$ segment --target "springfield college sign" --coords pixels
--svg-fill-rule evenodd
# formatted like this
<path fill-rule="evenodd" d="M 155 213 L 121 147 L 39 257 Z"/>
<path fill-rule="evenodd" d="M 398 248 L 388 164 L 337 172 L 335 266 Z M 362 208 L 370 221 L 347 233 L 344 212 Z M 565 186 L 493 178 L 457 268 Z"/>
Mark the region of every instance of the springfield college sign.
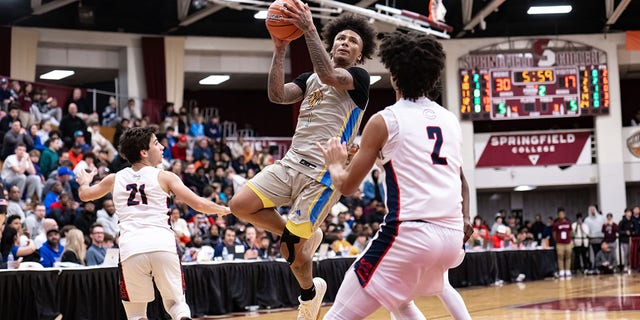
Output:
<path fill-rule="evenodd" d="M 546 131 L 544 132 L 532 132 L 513 134 L 508 133 L 496 134 L 476 134 L 475 142 L 476 167 L 536 166 L 584 164 L 591 164 L 591 135 L 589 131 L 564 131 L 552 132 Z"/>

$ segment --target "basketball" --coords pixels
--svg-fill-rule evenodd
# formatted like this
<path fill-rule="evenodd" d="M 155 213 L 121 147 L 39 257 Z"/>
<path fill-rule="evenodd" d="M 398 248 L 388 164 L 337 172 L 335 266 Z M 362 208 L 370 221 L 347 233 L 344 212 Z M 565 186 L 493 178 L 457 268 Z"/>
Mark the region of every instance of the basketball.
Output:
<path fill-rule="evenodd" d="M 269 6 L 267 16 L 265 22 L 267 29 L 272 36 L 280 40 L 291 41 L 300 37 L 304 33 L 297 26 L 284 20 L 286 16 L 283 5 L 284 3 L 293 4 L 293 2 L 298 0 L 276 0 Z"/>

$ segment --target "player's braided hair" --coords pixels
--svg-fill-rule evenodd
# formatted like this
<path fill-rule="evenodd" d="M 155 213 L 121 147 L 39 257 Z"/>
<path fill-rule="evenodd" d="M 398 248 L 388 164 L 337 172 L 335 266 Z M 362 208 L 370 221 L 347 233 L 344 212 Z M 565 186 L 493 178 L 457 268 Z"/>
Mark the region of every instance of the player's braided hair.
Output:
<path fill-rule="evenodd" d="M 323 27 L 322 32 L 322 36 L 325 42 L 327 51 L 330 52 L 333 47 L 334 41 L 337 34 L 345 30 L 351 30 L 357 33 L 360 37 L 363 43 L 362 48 L 362 58 L 358 63 L 364 63 L 366 59 L 371 59 L 376 47 L 376 43 L 375 39 L 377 33 L 370 23 L 368 22 L 366 18 L 350 14 L 344 14 L 332 20 Z"/>
<path fill-rule="evenodd" d="M 379 55 L 383 64 L 390 72 L 396 83 L 398 89 L 404 98 L 415 101 L 418 98 L 424 96 L 435 99 L 438 93 L 440 76 L 445 64 L 445 55 L 442 45 L 433 37 L 422 33 L 414 32 L 404 33 L 396 30 L 395 32 L 384 37 L 380 46 Z"/>
<path fill-rule="evenodd" d="M 145 150 L 149 150 L 150 141 L 152 136 L 156 133 L 156 127 L 135 127 L 126 130 L 121 136 L 119 144 L 119 151 L 122 156 L 132 164 L 141 161 L 140 151 Z"/>

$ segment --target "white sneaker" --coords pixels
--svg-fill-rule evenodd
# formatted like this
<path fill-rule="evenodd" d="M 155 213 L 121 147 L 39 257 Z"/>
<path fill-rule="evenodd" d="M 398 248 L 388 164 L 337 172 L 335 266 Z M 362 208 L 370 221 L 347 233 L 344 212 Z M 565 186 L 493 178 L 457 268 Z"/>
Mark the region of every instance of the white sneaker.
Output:
<path fill-rule="evenodd" d="M 565 270 L 565 277 L 568 278 L 572 278 L 572 274 L 570 270 Z"/>
<path fill-rule="evenodd" d="M 320 309 L 322 302 L 324 296 L 327 288 L 327 283 L 321 278 L 317 277 L 313 279 L 314 287 L 315 285 L 316 294 L 314 298 L 308 301 L 301 301 L 299 296 L 298 301 L 299 299 L 300 304 L 298 310 L 298 320 L 315 320 L 319 319 Z"/>
<path fill-rule="evenodd" d="M 309 248 L 311 248 L 310 255 L 313 260 L 313 258 L 315 253 L 318 249 L 321 243 L 323 238 L 323 234 L 322 230 L 319 228 L 315 230 L 315 231 L 309 239 L 307 240 Z"/>
<path fill-rule="evenodd" d="M 560 270 L 559 273 L 559 277 L 561 278 L 565 277 L 565 270 Z"/>

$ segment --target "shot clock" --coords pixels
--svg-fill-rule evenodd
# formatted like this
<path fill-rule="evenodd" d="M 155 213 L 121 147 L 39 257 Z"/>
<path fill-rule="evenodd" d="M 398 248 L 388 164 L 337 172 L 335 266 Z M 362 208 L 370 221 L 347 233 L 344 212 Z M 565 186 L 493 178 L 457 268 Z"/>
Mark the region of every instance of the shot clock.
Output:
<path fill-rule="evenodd" d="M 569 117 L 608 114 L 610 105 L 608 71 L 604 52 L 591 48 L 585 48 L 580 50 L 566 51 L 545 50 L 546 57 L 541 57 L 531 52 L 509 52 L 473 53 L 461 58 L 460 78 L 461 102 L 460 108 L 461 118 L 465 120 L 499 120 L 553 117 Z M 556 62 L 553 65 L 542 58 Z"/>

